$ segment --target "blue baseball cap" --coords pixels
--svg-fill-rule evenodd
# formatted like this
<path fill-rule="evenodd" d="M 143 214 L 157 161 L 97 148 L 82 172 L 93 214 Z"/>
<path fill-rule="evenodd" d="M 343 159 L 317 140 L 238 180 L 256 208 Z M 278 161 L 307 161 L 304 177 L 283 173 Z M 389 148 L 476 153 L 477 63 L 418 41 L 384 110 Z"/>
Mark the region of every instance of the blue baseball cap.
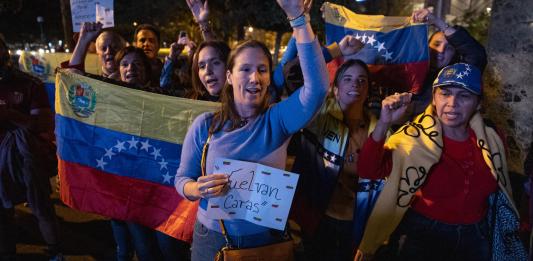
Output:
<path fill-rule="evenodd" d="M 473 93 L 482 96 L 482 91 L 481 74 L 480 70 L 476 67 L 472 65 L 464 63 L 455 63 L 457 64 L 450 65 L 442 69 L 433 83 L 433 88 L 440 87 L 450 86 L 454 86 L 461 87 Z"/>

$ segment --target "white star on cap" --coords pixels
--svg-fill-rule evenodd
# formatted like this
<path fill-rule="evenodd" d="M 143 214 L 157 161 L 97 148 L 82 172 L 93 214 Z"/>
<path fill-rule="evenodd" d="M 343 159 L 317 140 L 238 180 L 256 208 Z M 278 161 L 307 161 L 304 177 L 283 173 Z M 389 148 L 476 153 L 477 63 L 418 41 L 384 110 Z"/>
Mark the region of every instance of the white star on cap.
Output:
<path fill-rule="evenodd" d="M 461 79 L 463 79 L 464 76 L 466 76 L 461 73 L 458 73 L 456 76 L 456 78 Z"/>

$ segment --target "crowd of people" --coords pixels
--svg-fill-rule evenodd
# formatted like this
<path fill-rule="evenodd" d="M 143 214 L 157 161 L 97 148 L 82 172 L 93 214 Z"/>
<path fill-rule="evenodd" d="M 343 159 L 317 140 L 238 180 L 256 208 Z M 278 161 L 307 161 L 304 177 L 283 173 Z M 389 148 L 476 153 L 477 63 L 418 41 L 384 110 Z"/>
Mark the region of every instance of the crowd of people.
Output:
<path fill-rule="evenodd" d="M 495 240 L 499 227 L 489 215 L 498 215 L 493 198 L 499 198 L 516 220 L 518 213 L 513 201 L 506 161 L 505 143 L 496 128 L 480 116 L 483 93 L 482 74 L 487 62 L 485 50 L 463 27 L 450 25 L 425 9 L 413 12 L 412 22 L 431 24 L 437 30 L 429 38 L 430 68 L 420 93 L 397 93 L 383 98 L 378 115 L 369 110 L 368 101 L 372 76 L 366 63 L 356 59 L 347 59 L 337 68 L 331 87 L 326 63 L 337 57 L 354 55 L 365 45 L 349 34 L 337 44 L 321 47 L 309 23 L 310 0 L 276 0 L 290 22 L 293 32 L 284 56 L 275 67 L 269 50 L 264 43 L 249 39 L 232 48 L 218 39 L 210 26 L 208 2 L 199 0 L 186 0 L 205 41 L 197 45 L 183 33 L 170 47 L 170 54 L 161 61 L 158 55 L 161 40 L 159 30 L 151 24 L 137 25 L 131 45 L 113 29 L 102 29 L 101 23 L 84 23 L 70 60 L 61 64 L 61 68 L 129 88 L 191 99 L 221 103 L 219 110 L 199 115 L 189 128 L 185 138 L 175 181 L 176 192 L 189 201 L 200 201 L 191 245 L 148 227 L 128 221 L 110 220 L 119 260 L 194 260 L 214 260 L 220 250 L 229 244 L 236 248 L 252 248 L 284 241 L 292 233 L 297 233 L 295 259 L 301 260 L 503 260 L 495 257 L 526 259 L 525 249 L 511 231 L 503 242 Z M 37 219 L 42 235 L 48 245 L 51 260 L 62 260 L 58 223 L 50 198 L 49 178 L 58 171 L 54 168 L 53 119 L 42 82 L 16 69 L 10 62 L 6 42 L 0 38 L 0 200 L 0 260 L 15 260 L 14 205 L 27 201 Z M 227 192 L 229 176 L 214 169 L 214 160 L 221 157 L 256 162 L 280 169 L 286 169 L 288 156 L 295 160 L 289 170 L 301 175 L 290 214 L 291 222 L 283 232 L 241 220 L 226 220 L 222 222 L 209 216 L 206 210 L 208 198 L 223 196 Z M 362 180 L 381 181 L 383 186 L 377 200 L 366 206 L 357 205 L 357 195 L 365 189 Z M 85 74 L 85 56 L 94 41 L 101 70 L 101 75 Z M 365 228 L 361 239 L 353 232 L 356 226 Z M 511 254 L 506 247 L 506 241 L 516 241 Z"/>

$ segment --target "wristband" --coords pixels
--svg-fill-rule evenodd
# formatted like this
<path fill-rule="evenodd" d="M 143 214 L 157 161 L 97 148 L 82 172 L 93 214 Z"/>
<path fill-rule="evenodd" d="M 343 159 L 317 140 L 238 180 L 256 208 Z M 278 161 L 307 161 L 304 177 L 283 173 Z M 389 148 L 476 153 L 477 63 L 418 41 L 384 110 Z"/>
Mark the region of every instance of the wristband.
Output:
<path fill-rule="evenodd" d="M 209 20 L 207 21 L 198 22 L 199 27 L 201 32 L 210 32 L 211 30 L 211 23 Z"/>
<path fill-rule="evenodd" d="M 450 29 L 450 25 L 446 23 L 444 23 L 444 27 L 443 28 L 441 27 L 437 28 L 439 29 L 439 31 L 443 32 L 447 30 L 449 27 Z"/>
<path fill-rule="evenodd" d="M 289 20 L 290 24 L 291 27 L 294 28 L 299 27 L 306 24 L 310 21 L 310 17 L 309 14 L 305 13 L 301 13 L 303 14 L 291 20 Z"/>

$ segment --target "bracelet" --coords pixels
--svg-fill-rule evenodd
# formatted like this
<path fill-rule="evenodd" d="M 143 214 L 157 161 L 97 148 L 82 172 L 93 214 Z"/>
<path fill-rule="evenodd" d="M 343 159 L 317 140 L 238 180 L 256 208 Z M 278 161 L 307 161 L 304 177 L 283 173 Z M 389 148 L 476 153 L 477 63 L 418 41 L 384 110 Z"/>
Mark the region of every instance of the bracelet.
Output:
<path fill-rule="evenodd" d="M 304 12 L 299 16 L 291 20 L 289 20 L 289 22 L 292 28 L 300 27 L 301 26 L 307 24 L 310 20 L 310 15 Z"/>
<path fill-rule="evenodd" d="M 305 13 L 305 8 L 299 15 L 291 19 L 292 18 L 287 17 L 287 19 L 289 22 L 294 20 L 304 15 Z"/>
<path fill-rule="evenodd" d="M 209 20 L 207 21 L 198 22 L 199 27 L 201 32 L 210 32 L 211 30 L 211 23 Z"/>
<path fill-rule="evenodd" d="M 439 26 L 439 31 L 444 32 L 445 31 L 450 27 L 448 23 L 445 23 L 445 24 L 444 28 L 440 28 Z"/>

